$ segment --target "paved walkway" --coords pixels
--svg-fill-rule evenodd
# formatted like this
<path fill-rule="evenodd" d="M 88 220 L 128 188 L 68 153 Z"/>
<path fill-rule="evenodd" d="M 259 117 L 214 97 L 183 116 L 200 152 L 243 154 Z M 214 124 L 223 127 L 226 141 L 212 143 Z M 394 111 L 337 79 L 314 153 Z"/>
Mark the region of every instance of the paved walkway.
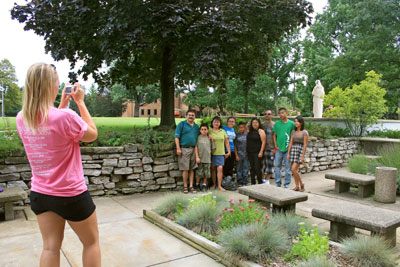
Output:
<path fill-rule="evenodd" d="M 154 193 L 150 194 L 95 198 L 99 224 L 103 266 L 206 266 L 222 266 L 217 262 L 150 223 L 142 218 L 142 209 L 152 209 L 167 193 Z M 38 266 L 42 244 L 41 238 L 35 215 L 27 208 L 17 210 L 17 217 L 14 221 L 0 222 L 0 267 L 33 266 Z M 329 201 L 337 201 L 339 206 L 340 201 L 354 201 L 400 212 L 400 200 L 399 196 L 396 204 L 382 204 L 375 202 L 372 198 L 362 199 L 358 198 L 356 193 L 335 194 L 333 191 L 334 187 L 334 181 L 324 179 L 325 172 L 320 172 L 303 175 L 309 197 L 309 201 L 297 204 L 297 213 L 311 218 L 311 209 Z M 61 266 L 82 266 L 81 261 L 82 247 L 77 237 L 67 225 L 62 249 Z M 323 220 L 312 218 L 324 230 L 329 230 L 329 223 Z M 235 192 L 226 192 L 227 195 L 235 197 L 244 197 Z M 400 241 L 400 230 L 397 231 L 397 242 Z M 398 242 L 397 248 L 400 252 L 400 246 Z"/>

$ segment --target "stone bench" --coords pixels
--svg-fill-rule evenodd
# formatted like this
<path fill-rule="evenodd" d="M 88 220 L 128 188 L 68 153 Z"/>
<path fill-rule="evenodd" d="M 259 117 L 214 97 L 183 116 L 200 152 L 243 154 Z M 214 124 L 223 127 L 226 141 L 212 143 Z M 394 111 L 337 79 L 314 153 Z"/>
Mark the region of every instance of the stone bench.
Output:
<path fill-rule="evenodd" d="M 239 193 L 245 195 L 249 196 L 249 199 L 253 199 L 264 204 L 269 208 L 272 203 L 272 208 L 273 212 L 295 212 L 295 207 L 297 202 L 307 201 L 308 195 L 305 193 L 289 190 L 278 187 L 272 185 L 264 184 L 260 184 L 256 185 L 241 187 L 239 189 Z"/>
<path fill-rule="evenodd" d="M 373 176 L 358 174 L 343 170 L 339 170 L 341 171 L 337 171 L 325 174 L 325 178 L 328 179 L 335 180 L 335 192 L 338 193 L 348 192 L 350 189 L 350 184 L 354 184 L 358 185 L 358 196 L 362 198 L 368 197 L 374 193 L 375 176 Z"/>
<path fill-rule="evenodd" d="M 27 198 L 27 194 L 22 188 L 18 187 L 10 187 L 12 188 L 7 188 L 2 192 L 0 192 L 0 203 L 4 203 L 5 216 L 5 220 L 12 220 L 14 219 L 14 215 L 13 202 L 18 201 L 24 200 Z"/>
<path fill-rule="evenodd" d="M 342 238 L 353 236 L 355 231 L 355 227 L 366 230 L 371 231 L 371 234 L 375 234 L 380 236 L 389 241 L 392 246 L 396 246 L 396 228 L 400 226 L 400 213 L 375 207 L 352 202 L 346 201 L 332 201 L 331 203 L 320 206 L 322 207 L 312 209 L 312 216 L 330 221 L 330 239 L 334 241 L 341 241 Z"/>

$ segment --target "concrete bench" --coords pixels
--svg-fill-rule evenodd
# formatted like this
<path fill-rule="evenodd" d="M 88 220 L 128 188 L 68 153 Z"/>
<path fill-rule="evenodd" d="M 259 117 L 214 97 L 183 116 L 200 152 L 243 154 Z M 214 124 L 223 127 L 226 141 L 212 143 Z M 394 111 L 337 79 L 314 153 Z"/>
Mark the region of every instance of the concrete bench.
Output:
<path fill-rule="evenodd" d="M 354 236 L 355 227 L 366 230 L 371 231 L 371 234 L 375 234 L 380 236 L 389 241 L 392 246 L 396 246 L 396 228 L 400 226 L 400 213 L 375 207 L 352 202 L 346 201 L 332 201 L 332 202 L 321 207 L 312 209 L 312 216 L 330 221 L 330 239 L 334 241 L 339 241 L 346 237 Z"/>
<path fill-rule="evenodd" d="M 328 179 L 335 180 L 335 192 L 338 193 L 348 192 L 350 189 L 350 184 L 354 184 L 358 185 L 358 196 L 362 198 L 368 197 L 374 193 L 375 176 L 373 176 L 358 174 L 343 170 L 339 170 L 341 171 L 337 171 L 325 174 L 325 178 Z"/>
<path fill-rule="evenodd" d="M 239 193 L 245 195 L 249 196 L 249 199 L 253 199 L 264 204 L 269 208 L 272 203 L 272 208 L 273 212 L 295 212 L 296 203 L 308 200 L 308 195 L 305 193 L 289 190 L 278 187 L 272 185 L 264 184 L 255 185 L 242 187 L 239 188 Z"/>
<path fill-rule="evenodd" d="M 0 203 L 4 203 L 5 216 L 5 220 L 12 220 L 14 219 L 14 215 L 13 202 L 18 201 L 24 200 L 27 198 L 27 194 L 22 188 L 18 187 L 10 187 L 12 188 L 7 188 L 2 192 L 0 192 Z"/>

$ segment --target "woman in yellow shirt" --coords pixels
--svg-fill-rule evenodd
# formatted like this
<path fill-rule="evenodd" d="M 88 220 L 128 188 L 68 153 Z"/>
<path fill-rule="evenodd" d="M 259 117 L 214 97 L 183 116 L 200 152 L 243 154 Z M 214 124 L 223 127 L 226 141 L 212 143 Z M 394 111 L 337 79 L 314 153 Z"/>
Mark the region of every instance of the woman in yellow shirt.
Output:
<path fill-rule="evenodd" d="M 216 185 L 216 177 L 218 177 L 218 187 L 222 192 L 226 190 L 222 187 L 223 173 L 223 169 L 225 158 L 229 157 L 231 153 L 228 137 L 225 130 L 221 129 L 222 125 L 221 119 L 216 115 L 211 122 L 211 129 L 210 133 L 209 133 L 214 141 L 216 148 L 212 155 L 212 179 L 214 184 L 212 189 L 215 189 Z M 225 147 L 228 152 L 225 155 Z"/>

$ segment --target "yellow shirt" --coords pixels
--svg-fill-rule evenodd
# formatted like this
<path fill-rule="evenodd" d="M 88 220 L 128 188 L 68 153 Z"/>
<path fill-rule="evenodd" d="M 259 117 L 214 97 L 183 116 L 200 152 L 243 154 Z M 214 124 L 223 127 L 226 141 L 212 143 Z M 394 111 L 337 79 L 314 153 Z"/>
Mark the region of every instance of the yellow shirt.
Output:
<path fill-rule="evenodd" d="M 225 131 L 226 130 L 220 129 L 218 133 L 214 132 L 214 131 L 212 128 L 209 133 L 212 137 L 214 141 L 216 148 L 213 154 L 214 155 L 225 155 L 225 139 L 229 137 L 227 135 Z"/>

